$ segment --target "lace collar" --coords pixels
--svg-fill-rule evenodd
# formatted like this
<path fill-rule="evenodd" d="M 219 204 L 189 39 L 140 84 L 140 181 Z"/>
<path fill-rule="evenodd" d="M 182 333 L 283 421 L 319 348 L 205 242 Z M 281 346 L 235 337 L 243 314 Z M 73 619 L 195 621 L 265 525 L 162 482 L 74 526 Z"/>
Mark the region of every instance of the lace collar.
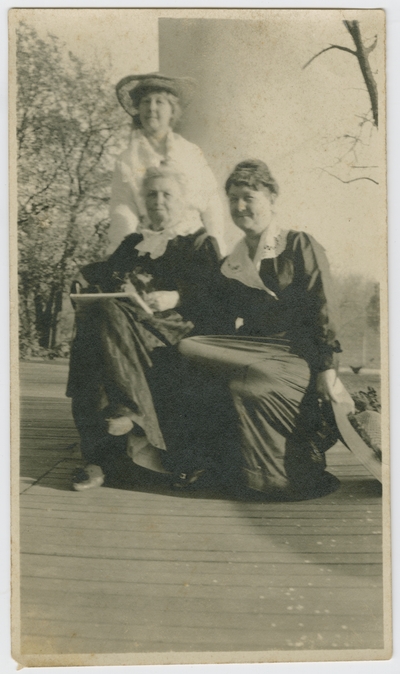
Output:
<path fill-rule="evenodd" d="M 272 232 L 267 230 L 261 235 L 260 241 L 254 259 L 250 258 L 248 247 L 244 238 L 240 240 L 232 252 L 224 261 L 221 268 L 222 273 L 228 278 L 235 279 L 250 287 L 263 290 L 276 299 L 278 299 L 277 295 L 263 283 L 259 274 L 260 265 L 262 260 L 277 257 L 285 250 L 288 231 L 286 231 L 275 228 Z"/>
<path fill-rule="evenodd" d="M 164 254 L 169 241 L 179 236 L 186 236 L 194 233 L 202 229 L 202 225 L 195 222 L 184 223 L 186 222 L 179 222 L 160 231 L 154 231 L 147 227 L 139 226 L 138 231 L 143 237 L 143 241 L 142 241 L 134 247 L 139 251 L 140 256 L 149 253 L 152 259 L 156 259 Z"/>

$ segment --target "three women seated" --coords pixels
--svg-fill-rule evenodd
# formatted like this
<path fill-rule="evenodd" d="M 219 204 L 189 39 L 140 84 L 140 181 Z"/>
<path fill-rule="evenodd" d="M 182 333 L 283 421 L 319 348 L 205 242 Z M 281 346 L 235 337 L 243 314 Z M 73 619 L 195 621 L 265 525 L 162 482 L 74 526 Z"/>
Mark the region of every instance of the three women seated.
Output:
<path fill-rule="evenodd" d="M 75 478 L 74 489 L 81 490 L 102 484 L 121 448 L 138 464 L 154 471 L 171 473 L 174 484 L 186 486 L 212 473 L 217 483 L 248 489 L 271 498 L 308 498 L 328 493 L 338 487 L 338 480 L 325 471 L 325 452 L 338 438 L 329 403 L 335 396 L 335 356 L 340 351 L 330 313 L 328 265 L 322 248 L 305 232 L 279 230 L 273 213 L 278 187 L 264 162 L 251 160 L 239 163 L 225 183 L 232 219 L 245 235 L 220 267 L 218 245 L 198 221 L 186 217 L 185 178 L 168 164 L 147 169 L 141 190 L 149 219 L 135 232 L 127 236 L 107 261 L 87 266 L 81 273 L 89 291 L 125 292 L 126 296 L 94 300 L 87 304 L 77 302 L 76 333 L 72 348 L 68 390 L 87 468 Z"/>

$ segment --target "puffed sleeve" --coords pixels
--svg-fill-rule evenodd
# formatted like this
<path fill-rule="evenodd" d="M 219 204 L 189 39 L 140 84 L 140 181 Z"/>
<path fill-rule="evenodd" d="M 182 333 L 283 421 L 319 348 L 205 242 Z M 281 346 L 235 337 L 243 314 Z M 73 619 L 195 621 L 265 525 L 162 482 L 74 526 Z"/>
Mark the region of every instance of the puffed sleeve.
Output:
<path fill-rule="evenodd" d="M 139 222 L 139 214 L 132 189 L 128 181 L 124 177 L 123 167 L 121 161 L 117 160 L 113 176 L 111 192 L 110 214 L 111 222 L 108 235 L 110 243 L 108 253 L 112 253 L 126 236 L 132 233 L 136 232 Z"/>
<path fill-rule="evenodd" d="M 342 351 L 336 336 L 337 310 L 333 295 L 333 290 L 328 261 L 323 247 L 312 237 L 304 233 L 299 233 L 295 244 L 301 257 L 304 288 L 306 299 L 303 316 L 304 324 L 308 323 L 307 328 L 315 347 L 315 355 L 313 359 L 317 370 L 322 371 L 335 367 L 337 363 L 335 355 Z"/>
<path fill-rule="evenodd" d="M 86 292 L 93 292 L 94 291 L 107 293 L 119 291 L 121 282 L 124 278 L 125 274 L 132 270 L 133 264 L 137 257 L 136 245 L 142 240 L 141 235 L 135 233 L 125 238 L 111 255 L 105 260 L 88 264 L 80 270 L 80 275 L 76 280 Z"/>

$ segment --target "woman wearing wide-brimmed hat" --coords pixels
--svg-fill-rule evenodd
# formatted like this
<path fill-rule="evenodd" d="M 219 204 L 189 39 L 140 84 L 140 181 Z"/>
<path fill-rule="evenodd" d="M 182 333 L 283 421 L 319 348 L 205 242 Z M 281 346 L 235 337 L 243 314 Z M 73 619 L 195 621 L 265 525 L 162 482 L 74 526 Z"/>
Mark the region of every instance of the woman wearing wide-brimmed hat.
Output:
<path fill-rule="evenodd" d="M 113 178 L 111 206 L 111 224 L 109 232 L 110 252 L 116 248 L 124 237 L 147 226 L 147 215 L 141 189 L 144 175 L 149 167 L 157 167 L 164 163 L 170 165 L 185 176 L 187 187 L 187 210 L 184 220 L 194 233 L 202 226 L 215 238 L 223 249 L 223 209 L 218 195 L 216 180 L 200 148 L 173 131 L 183 111 L 191 101 L 195 88 L 195 82 L 190 78 L 169 77 L 157 72 L 143 75 L 133 75 L 123 78 L 117 85 L 116 90 L 118 99 L 123 108 L 133 119 L 134 128 L 128 148 L 118 157 Z"/>

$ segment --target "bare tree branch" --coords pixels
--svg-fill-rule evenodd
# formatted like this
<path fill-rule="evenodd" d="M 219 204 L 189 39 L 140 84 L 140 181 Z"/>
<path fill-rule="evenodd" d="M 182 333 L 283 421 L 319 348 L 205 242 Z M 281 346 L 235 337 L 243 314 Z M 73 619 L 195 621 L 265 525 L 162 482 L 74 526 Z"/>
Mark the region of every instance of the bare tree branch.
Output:
<path fill-rule="evenodd" d="M 27 206 L 31 201 L 47 191 L 52 185 L 57 176 L 58 173 L 60 169 L 61 163 L 56 167 L 56 169 L 54 172 L 49 178 L 47 182 L 43 187 L 42 189 L 38 190 L 31 195 L 22 205 L 22 207 L 26 209 Z"/>
<path fill-rule="evenodd" d="M 373 43 L 368 47 L 366 48 L 365 49 L 367 55 L 372 52 L 375 48 L 377 44 L 378 38 L 378 37 L 379 36 L 375 35 Z"/>
<path fill-rule="evenodd" d="M 348 180 L 344 180 L 338 176 L 330 172 L 325 169 L 319 169 L 322 171 L 335 178 L 341 182 L 345 184 L 351 183 L 356 181 L 365 180 L 371 181 L 377 185 L 379 185 L 379 183 L 375 180 L 367 176 L 363 176 Z"/>
<path fill-rule="evenodd" d="M 357 52 L 349 48 L 338 45 L 330 45 L 330 46 L 322 50 L 312 57 L 302 68 L 304 70 L 307 66 L 311 64 L 312 61 L 316 59 L 319 55 L 332 49 L 337 49 L 348 52 L 353 55 L 357 57 Z"/>
<path fill-rule="evenodd" d="M 357 58 L 370 99 L 374 125 L 378 128 L 378 96 L 377 87 L 369 61 L 368 56 L 375 48 L 377 44 L 377 36 L 376 34 L 373 43 L 366 48 L 362 40 L 360 28 L 358 21 L 351 21 L 343 20 L 345 26 L 352 38 L 356 48 L 355 50 L 339 45 L 332 45 L 322 50 L 315 55 L 301 68 L 304 69 L 309 65 L 320 55 L 332 49 L 338 49 L 349 53 Z"/>
<path fill-rule="evenodd" d="M 344 24 L 353 39 L 356 49 L 356 54 L 365 83 L 369 94 L 374 122 L 375 126 L 378 127 L 378 95 L 376 83 L 368 59 L 368 54 L 375 48 L 376 44 L 373 43 L 370 47 L 366 48 L 363 43 L 358 21 L 346 21 L 345 19 Z"/>

